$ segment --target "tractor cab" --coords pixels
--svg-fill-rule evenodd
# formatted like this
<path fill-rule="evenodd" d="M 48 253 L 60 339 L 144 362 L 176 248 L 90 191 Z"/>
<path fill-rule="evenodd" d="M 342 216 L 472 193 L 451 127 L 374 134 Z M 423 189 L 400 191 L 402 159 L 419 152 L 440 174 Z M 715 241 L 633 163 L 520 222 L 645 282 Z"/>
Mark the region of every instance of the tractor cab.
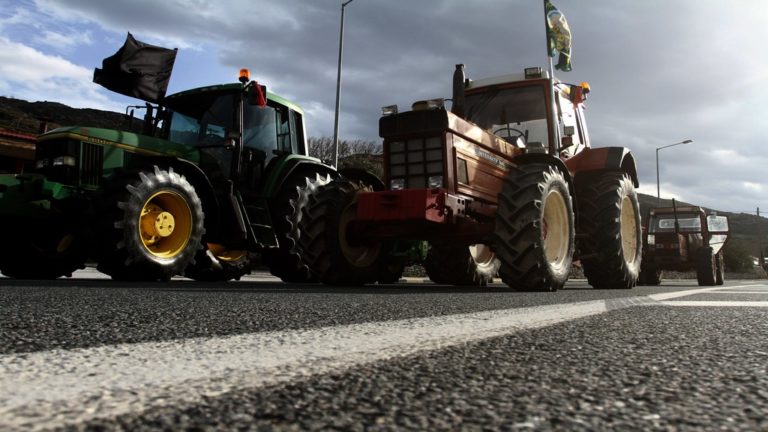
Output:
<path fill-rule="evenodd" d="M 557 136 L 550 127 L 552 114 L 551 107 L 552 85 L 547 73 L 538 68 L 527 68 L 523 74 L 514 74 L 474 81 L 467 80 L 464 86 L 464 111 L 466 119 L 519 147 L 525 147 L 529 153 L 558 153 L 565 159 L 590 146 L 584 118 L 583 104 L 590 87 L 585 83 L 579 86 L 566 84 L 555 79 L 555 102 L 558 130 Z M 556 136 L 561 137 L 559 146 L 550 145 L 557 140 Z"/>
<path fill-rule="evenodd" d="M 168 109 L 165 136 L 169 140 L 196 149 L 200 152 L 201 165 L 206 172 L 218 172 L 223 179 L 239 179 L 241 186 L 247 189 L 255 188 L 272 160 L 278 156 L 290 154 L 307 155 L 303 123 L 303 113 L 298 107 L 275 95 L 268 94 L 262 105 L 254 101 L 249 97 L 247 88 L 240 84 L 227 84 L 194 89 L 166 97 L 164 104 Z M 238 145 L 242 135 L 242 146 Z"/>

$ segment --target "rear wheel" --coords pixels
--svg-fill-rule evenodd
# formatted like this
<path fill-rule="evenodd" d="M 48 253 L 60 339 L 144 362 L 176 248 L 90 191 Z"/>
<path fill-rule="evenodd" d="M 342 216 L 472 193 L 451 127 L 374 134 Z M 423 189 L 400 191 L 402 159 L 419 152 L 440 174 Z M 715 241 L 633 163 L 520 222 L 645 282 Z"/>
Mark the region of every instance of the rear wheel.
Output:
<path fill-rule="evenodd" d="M 711 247 L 707 247 L 700 250 L 698 254 L 697 265 L 696 271 L 698 284 L 700 286 L 714 286 L 716 283 L 716 260 Z"/>
<path fill-rule="evenodd" d="M 724 260 L 722 251 L 716 255 L 716 277 L 715 279 L 716 285 L 724 285 Z"/>
<path fill-rule="evenodd" d="M 176 173 L 170 167 L 167 171 L 155 166 L 153 172 L 145 171 L 139 172 L 137 176 L 113 185 L 108 197 L 115 196 L 107 205 L 101 235 L 101 252 L 98 269 L 115 279 L 128 280 L 167 280 L 176 275 L 182 274 L 197 252 L 204 232 L 202 204 L 191 184 L 182 176 Z"/>
<path fill-rule="evenodd" d="M 562 172 L 557 168 L 548 164 L 533 163 L 512 168 L 504 181 L 496 217 L 495 250 L 500 262 L 499 275 L 506 284 L 514 289 L 534 291 L 552 291 L 562 288 L 569 276 L 574 246 L 574 218 L 568 184 Z"/>
<path fill-rule="evenodd" d="M 316 173 L 307 173 L 306 177 L 301 174 L 294 175 L 288 179 L 273 202 L 272 211 L 272 219 L 278 242 L 278 247 L 264 251 L 262 259 L 274 276 L 281 278 L 284 282 L 295 283 L 307 283 L 316 282 L 316 279 L 311 276 L 308 270 L 295 251 L 295 243 L 293 239 L 297 237 L 296 231 L 301 214 L 300 208 L 305 204 L 299 198 L 299 189 L 305 187 L 311 182 L 318 184 L 328 184 L 332 179 L 328 176 L 324 177 Z"/>
<path fill-rule="evenodd" d="M 359 183 L 344 179 L 336 179 L 327 184 L 317 184 L 313 182 L 300 190 L 298 199 L 307 204 L 301 206 L 301 215 L 297 230 L 291 234 L 295 239 L 300 258 L 323 283 L 334 285 L 355 285 L 373 282 L 381 275 L 391 248 L 387 243 L 370 243 L 364 244 L 354 243 L 348 236 L 348 225 L 356 218 L 357 194 L 369 190 Z"/>
<path fill-rule="evenodd" d="M 424 263 L 424 267 L 429 277 L 434 283 L 470 286 L 484 286 L 491 282 L 498 270 L 500 263 L 492 249 L 488 246 L 483 244 L 477 244 L 469 246 L 463 245 L 454 245 L 442 243 L 436 243 L 431 246 Z"/>
<path fill-rule="evenodd" d="M 194 262 L 187 267 L 184 273 L 188 278 L 203 282 L 222 282 L 232 280 L 239 280 L 242 276 L 250 273 L 252 269 L 252 260 L 249 252 L 241 250 L 231 250 L 222 245 L 210 243 L 205 243 L 196 255 Z"/>
<path fill-rule="evenodd" d="M 579 227 L 580 235 L 579 250 L 585 275 L 592 287 L 602 289 L 629 289 L 636 285 L 639 277 L 642 251 L 640 215 L 637 194 L 631 179 L 626 173 L 605 173 L 596 178 L 590 177 L 579 182 L 577 201 L 579 208 Z"/>
<path fill-rule="evenodd" d="M 0 272 L 9 277 L 20 279 L 53 279 L 63 276 L 71 277 L 73 271 L 83 268 L 87 257 L 87 250 L 83 236 L 64 226 L 57 226 L 55 222 L 41 223 L 32 226 L 23 226 L 14 225 L 14 231 L 4 233 L 4 245 L 0 250 Z"/>

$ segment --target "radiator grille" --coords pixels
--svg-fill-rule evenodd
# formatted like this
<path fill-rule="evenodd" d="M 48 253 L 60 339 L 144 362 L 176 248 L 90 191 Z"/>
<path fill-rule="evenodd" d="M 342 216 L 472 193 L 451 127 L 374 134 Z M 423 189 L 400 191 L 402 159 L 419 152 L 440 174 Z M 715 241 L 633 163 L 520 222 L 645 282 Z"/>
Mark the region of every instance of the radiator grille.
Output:
<path fill-rule="evenodd" d="M 80 170 L 80 181 L 81 185 L 90 185 L 99 186 L 103 172 L 103 155 L 104 149 L 102 146 L 83 142 L 82 144 L 79 164 Z"/>
<path fill-rule="evenodd" d="M 404 188 L 417 189 L 430 187 L 429 182 L 430 177 L 440 177 L 442 184 L 444 153 L 444 148 L 441 136 L 440 137 L 421 138 L 399 141 L 393 141 L 389 143 L 387 157 L 388 175 L 391 185 L 401 181 Z"/>

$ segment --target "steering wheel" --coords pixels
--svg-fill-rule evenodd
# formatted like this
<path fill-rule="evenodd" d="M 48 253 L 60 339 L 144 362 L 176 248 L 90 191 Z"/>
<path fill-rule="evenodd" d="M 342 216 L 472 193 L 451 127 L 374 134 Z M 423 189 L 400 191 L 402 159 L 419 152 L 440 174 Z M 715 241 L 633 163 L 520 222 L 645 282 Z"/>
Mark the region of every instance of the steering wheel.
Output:
<path fill-rule="evenodd" d="M 505 126 L 496 129 L 492 131 L 493 134 L 506 139 L 510 138 L 514 139 L 521 138 L 525 139 L 525 132 L 515 128 Z M 506 136 L 499 135 L 500 132 L 505 132 Z M 516 133 L 516 135 L 513 135 L 512 132 Z"/>

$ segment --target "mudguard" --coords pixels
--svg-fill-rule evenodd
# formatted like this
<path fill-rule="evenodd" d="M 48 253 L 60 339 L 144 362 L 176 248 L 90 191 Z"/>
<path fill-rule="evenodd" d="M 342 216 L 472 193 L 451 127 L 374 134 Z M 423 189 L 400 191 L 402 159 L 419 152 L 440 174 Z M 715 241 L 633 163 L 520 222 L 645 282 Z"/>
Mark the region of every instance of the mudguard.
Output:
<path fill-rule="evenodd" d="M 635 187 L 639 187 L 639 183 L 635 159 L 629 149 L 622 147 L 604 147 L 600 148 L 589 148 L 582 151 L 564 162 L 573 177 L 577 178 L 582 174 L 587 172 L 604 171 L 616 171 L 625 172 L 631 177 Z"/>

